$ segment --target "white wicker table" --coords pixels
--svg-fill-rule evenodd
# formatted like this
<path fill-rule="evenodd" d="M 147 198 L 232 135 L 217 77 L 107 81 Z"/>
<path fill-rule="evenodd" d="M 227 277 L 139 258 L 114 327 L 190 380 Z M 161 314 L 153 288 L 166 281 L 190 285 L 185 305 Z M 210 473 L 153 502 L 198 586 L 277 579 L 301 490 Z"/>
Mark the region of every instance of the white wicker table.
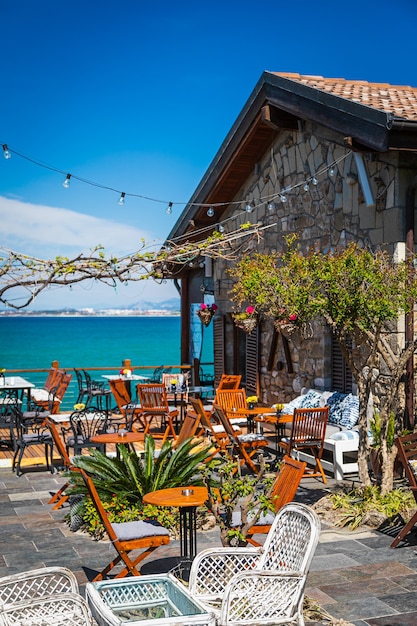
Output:
<path fill-rule="evenodd" d="M 192 598 L 185 587 L 173 576 L 169 574 L 154 575 L 87 583 L 86 588 L 86 598 L 94 618 L 100 626 L 121 626 L 127 622 L 130 626 L 173 626 L 186 624 L 191 626 L 215 626 L 215 620 L 214 615 Z"/>

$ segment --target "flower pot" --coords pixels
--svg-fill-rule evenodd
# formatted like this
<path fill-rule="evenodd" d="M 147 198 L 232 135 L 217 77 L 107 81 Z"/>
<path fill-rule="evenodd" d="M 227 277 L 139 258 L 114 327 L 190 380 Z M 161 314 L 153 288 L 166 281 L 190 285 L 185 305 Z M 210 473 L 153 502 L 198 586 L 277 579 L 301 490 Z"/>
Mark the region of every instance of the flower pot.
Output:
<path fill-rule="evenodd" d="M 236 326 L 242 329 L 246 334 L 250 334 L 256 327 L 257 325 L 257 321 L 256 317 L 247 317 L 249 318 L 239 319 L 234 318 L 234 322 Z"/>
<path fill-rule="evenodd" d="M 211 309 L 207 308 L 205 309 L 201 309 L 197 311 L 197 315 L 198 315 L 201 321 L 205 326 L 209 325 L 214 314 L 214 313 Z"/>

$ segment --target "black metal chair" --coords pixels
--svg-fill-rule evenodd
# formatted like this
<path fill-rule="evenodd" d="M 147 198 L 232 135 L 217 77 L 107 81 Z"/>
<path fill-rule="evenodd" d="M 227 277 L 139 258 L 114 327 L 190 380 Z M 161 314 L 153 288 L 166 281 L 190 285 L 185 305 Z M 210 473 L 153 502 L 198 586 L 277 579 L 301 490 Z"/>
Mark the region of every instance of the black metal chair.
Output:
<path fill-rule="evenodd" d="M 96 404 L 96 408 L 102 411 L 103 407 L 103 403 L 104 401 L 105 408 L 108 412 L 110 409 L 110 405 L 112 394 L 110 389 L 105 388 L 105 382 L 97 381 L 92 379 L 90 375 L 86 370 L 82 370 L 85 378 L 85 385 L 87 392 L 87 398 L 86 407 L 92 407 L 94 401 Z"/>
<path fill-rule="evenodd" d="M 98 449 L 105 453 L 105 445 L 93 442 L 90 439 L 95 435 L 106 433 L 108 419 L 108 415 L 106 411 L 100 410 L 94 407 L 89 407 L 81 411 L 73 412 L 70 416 L 70 425 L 69 429 L 62 428 L 62 432 L 65 442 L 67 453 L 72 449 L 74 456 L 81 454 L 83 449 L 94 448 Z"/>
<path fill-rule="evenodd" d="M 0 449 L 12 449 L 14 444 L 13 439 L 13 411 L 15 407 L 19 407 L 21 401 L 17 398 L 15 390 L 5 389 L 0 394 L 0 430 L 6 431 L 7 435 L 2 433 L 0 439 Z"/>
<path fill-rule="evenodd" d="M 76 402 L 78 404 L 83 403 L 87 404 L 89 397 L 89 391 L 82 371 L 75 368 L 74 367 L 74 371 L 76 376 L 78 387 L 78 394 Z"/>
<path fill-rule="evenodd" d="M 17 476 L 22 475 L 21 466 L 22 460 L 26 450 L 31 447 L 36 446 L 43 446 L 47 468 L 53 473 L 53 440 L 50 432 L 45 423 L 45 419 L 50 413 L 42 410 L 22 413 L 20 409 L 15 405 L 12 414 L 12 420 L 13 428 L 12 433 L 14 449 L 14 455 L 12 465 L 12 471 L 16 471 Z"/>

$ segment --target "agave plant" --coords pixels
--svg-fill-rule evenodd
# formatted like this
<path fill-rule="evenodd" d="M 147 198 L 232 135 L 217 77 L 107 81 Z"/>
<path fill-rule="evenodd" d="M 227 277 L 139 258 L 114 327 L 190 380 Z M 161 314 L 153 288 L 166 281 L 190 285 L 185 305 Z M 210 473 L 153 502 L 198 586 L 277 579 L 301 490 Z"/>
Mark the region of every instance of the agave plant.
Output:
<path fill-rule="evenodd" d="M 118 494 L 132 504 L 142 501 L 143 494 L 160 489 L 184 485 L 192 485 L 202 484 L 202 479 L 198 468 L 210 456 L 211 444 L 206 445 L 197 440 L 188 439 L 174 449 L 170 441 L 166 441 L 161 448 L 158 455 L 155 454 L 155 441 L 152 436 L 146 436 L 144 442 L 144 451 L 140 454 L 129 450 L 123 445 L 118 446 L 118 457 L 110 458 L 97 450 L 92 450 L 90 456 L 76 456 L 73 465 L 84 470 L 92 476 L 94 483 L 102 498 L 106 500 Z M 70 494 L 76 494 L 85 493 L 84 484 L 76 472 L 72 472 Z"/>

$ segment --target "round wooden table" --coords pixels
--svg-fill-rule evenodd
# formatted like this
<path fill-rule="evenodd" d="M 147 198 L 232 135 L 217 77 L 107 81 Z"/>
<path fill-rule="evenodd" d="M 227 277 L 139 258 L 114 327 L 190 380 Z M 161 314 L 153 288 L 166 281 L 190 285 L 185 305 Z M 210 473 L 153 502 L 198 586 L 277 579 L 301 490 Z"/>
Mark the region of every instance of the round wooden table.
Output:
<path fill-rule="evenodd" d="M 196 524 L 196 510 L 198 506 L 202 506 L 208 500 L 208 492 L 206 487 L 196 486 L 190 486 L 186 487 L 177 487 L 159 490 L 143 495 L 143 503 L 158 506 L 178 507 L 180 510 L 180 535 L 181 557 L 187 559 L 194 559 L 196 552 L 197 537 Z"/>
<path fill-rule="evenodd" d="M 254 423 L 257 417 L 267 414 L 276 416 L 276 412 L 273 408 L 269 407 L 256 406 L 252 409 L 248 408 L 239 408 L 233 411 L 233 414 L 236 414 L 238 416 L 246 416 L 248 424 L 248 432 L 254 432 Z M 233 415 L 230 411 L 229 416 Z"/>

